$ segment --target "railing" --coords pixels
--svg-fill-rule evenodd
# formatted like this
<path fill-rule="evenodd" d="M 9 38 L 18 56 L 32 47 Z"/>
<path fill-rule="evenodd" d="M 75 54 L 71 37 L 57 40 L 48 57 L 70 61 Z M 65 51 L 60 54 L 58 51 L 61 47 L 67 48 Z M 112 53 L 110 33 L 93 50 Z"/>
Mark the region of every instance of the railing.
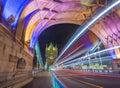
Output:
<path fill-rule="evenodd" d="M 83 72 L 87 72 L 100 74 L 115 75 L 120 75 L 120 70 L 116 70 L 108 69 L 73 69 L 74 71 Z"/>
<path fill-rule="evenodd" d="M 53 88 L 66 88 L 66 87 L 57 77 L 54 73 L 55 72 L 50 71 L 51 78 L 53 86 Z"/>
<path fill-rule="evenodd" d="M 27 79 L 31 78 L 32 76 L 32 72 L 22 72 L 12 73 L 14 72 L 9 73 L 5 72 L 7 73 L 3 72 L 3 74 L 1 71 L 0 76 L 0 88 L 4 88 L 9 87 L 24 81 Z"/>
<path fill-rule="evenodd" d="M 43 71 L 43 69 L 35 69 L 33 70 L 32 71 L 33 77 L 36 77 L 39 73 Z"/>

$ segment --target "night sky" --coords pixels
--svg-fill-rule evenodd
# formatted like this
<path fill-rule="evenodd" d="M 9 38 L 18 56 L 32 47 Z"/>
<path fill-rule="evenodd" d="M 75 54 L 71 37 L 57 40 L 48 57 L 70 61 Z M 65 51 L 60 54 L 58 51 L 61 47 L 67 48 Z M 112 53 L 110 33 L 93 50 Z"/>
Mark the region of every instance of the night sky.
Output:
<path fill-rule="evenodd" d="M 45 51 L 46 43 L 48 46 L 51 42 L 55 45 L 57 45 L 59 51 L 57 52 L 61 53 L 60 52 L 64 46 L 67 42 L 68 40 L 73 34 L 79 26 L 74 24 L 57 24 L 59 25 L 55 25 L 48 28 L 44 31 L 42 33 L 39 37 L 39 42 L 42 56 L 43 60 L 44 63 L 45 61 Z"/>

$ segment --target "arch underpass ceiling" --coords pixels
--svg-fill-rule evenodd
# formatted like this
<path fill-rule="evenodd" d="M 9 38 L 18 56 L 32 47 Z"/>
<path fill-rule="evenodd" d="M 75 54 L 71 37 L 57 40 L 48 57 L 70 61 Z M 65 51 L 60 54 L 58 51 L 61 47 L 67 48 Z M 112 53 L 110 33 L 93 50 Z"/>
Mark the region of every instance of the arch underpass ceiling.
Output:
<path fill-rule="evenodd" d="M 17 34 L 20 39 L 22 38 L 20 37 L 24 35 L 25 38 L 22 39 L 24 40 L 26 45 L 29 45 L 30 43 L 30 47 L 34 47 L 36 40 L 37 42 L 38 37 L 41 33 L 43 30 L 52 25 L 62 23 L 71 23 L 78 24 L 80 25 L 90 17 L 92 17 L 93 12 L 95 12 L 95 10 L 102 7 L 108 3 L 108 1 L 112 1 L 110 0 L 2 0 L 2 17 L 5 22 L 6 20 L 6 23 L 14 29 L 15 29 L 19 30 Z M 23 30 L 25 34 L 21 34 L 23 33 Z"/>
<path fill-rule="evenodd" d="M 62 52 L 58 57 L 55 63 L 61 58 L 72 45 L 86 33 L 89 29 L 92 30 L 92 27 L 92 26 L 100 21 L 100 22 L 105 19 L 106 20 L 101 23 L 104 25 L 99 24 L 101 25 L 99 25 L 95 28 L 93 28 L 94 31 L 93 32 L 97 35 L 98 32 L 98 35 L 102 35 L 100 36 L 98 36 L 101 40 L 103 39 L 107 39 L 107 41 L 104 42 L 108 43 L 108 42 L 110 43 L 111 41 L 108 40 L 113 40 L 112 41 L 112 44 L 103 44 L 107 47 L 105 48 L 119 47 L 119 43 L 118 45 L 116 41 L 117 40 L 119 40 L 119 34 L 116 33 L 116 32 L 120 33 L 119 32 L 119 28 L 117 24 L 120 22 L 113 17 L 112 19 L 112 16 L 118 17 L 116 18 L 119 19 L 119 11 L 120 11 L 118 7 L 119 7 L 120 1 L 118 0 L 115 1 L 111 1 L 108 5 L 106 8 L 106 6 L 101 9 L 100 9 L 95 13 L 97 14 L 93 14 L 93 16 L 89 21 L 89 19 L 81 25 L 71 38 L 69 40 L 65 46 L 63 51 Z M 110 49 L 109 55 L 110 53 L 110 57 L 111 55 L 113 60 L 114 57 L 114 59 L 119 58 L 120 54 L 119 49 L 112 49 L 111 51 Z M 103 34 L 107 35 L 107 38 L 103 36 L 105 35 Z M 114 14 L 115 15 L 108 15 L 110 14 Z M 112 37 L 109 35 L 112 34 Z M 116 25 L 116 21 L 118 22 Z M 112 56 L 111 54 L 112 51 Z M 117 31 L 115 30 L 117 29 Z M 114 44 L 115 42 L 116 44 Z M 115 14 L 114 13 L 115 11 Z M 107 32 L 109 33 L 106 33 Z"/>
<path fill-rule="evenodd" d="M 51 1 L 42 1 L 44 2 L 37 0 L 39 1 L 34 1 L 33 4 L 38 6 L 38 9 L 40 9 L 40 11 L 34 15 L 28 24 L 26 30 L 25 42 L 29 42 L 30 42 L 31 46 L 31 47 L 34 46 L 34 42 L 36 42 L 37 38 L 41 32 L 45 29 L 45 27 L 51 24 L 53 24 L 57 22 L 66 23 L 71 22 L 69 23 L 73 22 L 72 23 L 80 24 L 87 19 L 87 17 L 91 15 L 92 10 L 89 8 L 87 9 L 82 7 L 82 4 L 81 6 L 80 1 L 63 1 L 59 2 Z M 96 5 L 90 4 L 91 6 L 95 6 Z M 31 43 L 30 40 L 30 38 L 32 38 L 31 41 Z M 28 7 L 29 9 L 29 4 Z M 32 6 L 31 4 L 30 7 Z M 88 4 L 89 6 L 89 3 Z M 37 26 L 34 26 L 35 25 Z"/>
<path fill-rule="evenodd" d="M 120 24 L 119 12 L 117 9 L 117 11 L 110 14 L 103 19 L 90 30 L 95 33 L 101 40 L 106 47 L 107 48 L 118 46 L 120 45 L 119 41 L 120 43 L 120 28 L 119 24 Z M 120 50 L 119 49 L 115 49 L 110 51 L 109 52 L 113 59 L 120 58 Z"/>

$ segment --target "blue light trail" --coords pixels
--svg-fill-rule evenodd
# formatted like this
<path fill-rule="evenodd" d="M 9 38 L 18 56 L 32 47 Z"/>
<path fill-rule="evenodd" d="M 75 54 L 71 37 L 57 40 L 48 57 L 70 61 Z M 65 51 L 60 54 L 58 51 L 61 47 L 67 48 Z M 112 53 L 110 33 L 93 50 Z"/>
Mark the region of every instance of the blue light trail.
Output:
<path fill-rule="evenodd" d="M 100 10 L 94 17 L 95 18 L 90 19 L 88 23 L 85 23 L 87 24 L 82 26 L 84 27 L 80 27 L 76 32 L 75 35 L 73 35 L 66 45 L 64 49 L 60 55 L 58 57 L 55 62 L 56 63 L 60 58 L 72 44 L 79 38 L 85 34 L 94 23 L 96 23 L 96 21 L 100 19 L 104 16 L 107 15 L 108 11 L 109 12 L 118 5 L 120 4 L 120 0 L 116 0 L 112 3 L 111 3 L 107 6 Z"/>
<path fill-rule="evenodd" d="M 72 56 L 69 55 L 71 55 L 81 48 L 82 48 L 83 45 L 82 45 L 78 47 L 67 55 L 62 59 L 63 60 Z M 62 61 L 60 60 L 60 61 L 58 63 Z"/>
<path fill-rule="evenodd" d="M 83 58 L 87 58 L 95 55 L 104 53 L 114 49 L 119 49 L 120 47 L 120 46 L 116 46 L 111 48 L 110 48 L 99 51 L 85 56 L 78 58 L 75 59 L 69 62 L 70 64 L 67 66 L 75 64 L 76 64 L 78 63 L 74 63 L 72 62 L 77 62 L 81 63 L 79 61 Z M 65 65 L 61 63 L 59 64 L 58 62 L 58 65 L 62 64 L 63 66 Z M 111 56 L 110 55 L 110 57 L 111 57 Z M 111 59 L 110 58 L 110 60 L 111 60 Z M 67 63 L 68 63 L 68 62 L 67 61 Z M 71 63 L 72 63 L 73 64 L 71 64 Z M 61 67 L 61 66 L 60 65 L 60 67 Z"/>

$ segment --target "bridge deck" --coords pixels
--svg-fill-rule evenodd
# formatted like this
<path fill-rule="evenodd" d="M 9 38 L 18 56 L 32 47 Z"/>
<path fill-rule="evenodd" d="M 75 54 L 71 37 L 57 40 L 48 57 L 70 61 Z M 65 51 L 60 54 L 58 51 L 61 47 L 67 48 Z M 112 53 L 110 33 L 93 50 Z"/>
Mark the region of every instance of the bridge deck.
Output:
<path fill-rule="evenodd" d="M 31 82 L 23 87 L 24 88 L 52 88 L 52 84 L 50 76 L 50 73 L 47 71 L 43 71 L 45 72 L 40 72 L 40 73 L 36 75 L 32 82 Z"/>

